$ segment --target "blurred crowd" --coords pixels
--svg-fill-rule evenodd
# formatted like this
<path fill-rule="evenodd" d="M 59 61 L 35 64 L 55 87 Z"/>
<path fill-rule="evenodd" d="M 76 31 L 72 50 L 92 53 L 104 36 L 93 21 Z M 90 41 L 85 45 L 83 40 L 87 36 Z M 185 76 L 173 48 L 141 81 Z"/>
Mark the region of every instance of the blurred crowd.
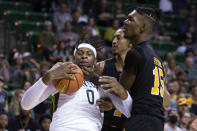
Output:
<path fill-rule="evenodd" d="M 26 111 L 21 108 L 19 103 L 25 91 L 41 77 L 52 65 L 58 61 L 73 61 L 73 51 L 76 41 L 82 38 L 101 37 L 104 41 L 104 46 L 98 53 L 98 62 L 114 56 L 111 50 L 111 40 L 112 42 L 114 32 L 120 27 L 127 16 L 123 11 L 125 1 L 126 2 L 148 4 L 148 0 L 114 0 L 110 8 L 106 5 L 110 0 L 67 0 L 63 1 L 57 0 L 54 1 L 50 0 L 23 0 L 26 2 L 31 2 L 34 6 L 34 11 L 53 13 L 53 21 L 45 21 L 45 29 L 39 34 L 39 44 L 36 45 L 36 52 L 31 52 L 28 50 L 21 52 L 16 48 L 12 49 L 8 55 L 4 54 L 3 50 L 0 51 L 0 110 L 4 112 L 0 112 L 0 130 L 8 129 L 10 131 L 14 131 L 21 129 L 20 131 L 27 130 L 33 130 L 48 131 L 51 120 L 51 100 L 50 98 L 36 107 L 32 110 Z M 185 63 L 177 63 L 176 59 L 173 55 L 173 52 L 167 52 L 165 56 L 164 63 L 167 67 L 167 78 L 165 86 L 171 95 L 171 102 L 170 107 L 165 109 L 166 111 L 165 116 L 166 118 L 165 131 L 197 131 L 197 43 L 197 21 L 196 6 L 189 4 L 189 0 L 160 0 L 158 6 L 164 14 L 180 14 L 186 17 L 180 23 L 173 23 L 174 30 L 180 35 L 176 43 L 177 47 L 176 51 L 185 53 Z M 155 27 L 155 29 L 152 35 L 152 39 L 157 41 L 161 40 L 172 41 L 173 38 L 164 35 L 165 29 L 161 20 L 160 25 Z M 98 27 L 98 26 L 106 27 L 103 33 Z"/>

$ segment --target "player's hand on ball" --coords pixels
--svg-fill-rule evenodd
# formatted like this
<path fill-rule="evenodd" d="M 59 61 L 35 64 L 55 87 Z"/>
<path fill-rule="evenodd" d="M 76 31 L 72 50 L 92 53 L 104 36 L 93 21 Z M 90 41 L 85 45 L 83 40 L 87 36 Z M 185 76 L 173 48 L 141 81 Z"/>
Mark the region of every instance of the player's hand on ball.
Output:
<path fill-rule="evenodd" d="M 43 82 L 48 85 L 49 81 L 55 80 L 56 79 L 60 79 L 64 78 L 73 80 L 74 78 L 70 75 L 68 74 L 73 74 L 80 73 L 74 70 L 71 69 L 75 66 L 76 66 L 76 65 L 70 62 L 59 62 L 55 64 L 51 69 L 47 71 L 45 75 L 43 77 Z"/>
<path fill-rule="evenodd" d="M 98 99 L 96 102 L 99 107 L 101 112 L 108 111 L 112 110 L 114 106 L 113 105 L 110 99 L 104 99 L 106 100 L 102 99 Z"/>
<path fill-rule="evenodd" d="M 129 96 L 128 95 L 126 91 L 126 89 L 124 89 L 124 88 L 116 79 L 116 78 L 108 76 L 101 76 L 99 77 L 99 81 L 101 84 L 102 82 L 101 87 L 105 89 L 105 92 L 115 93 L 116 95 L 120 96 L 120 98 L 124 100 L 125 99 Z"/>

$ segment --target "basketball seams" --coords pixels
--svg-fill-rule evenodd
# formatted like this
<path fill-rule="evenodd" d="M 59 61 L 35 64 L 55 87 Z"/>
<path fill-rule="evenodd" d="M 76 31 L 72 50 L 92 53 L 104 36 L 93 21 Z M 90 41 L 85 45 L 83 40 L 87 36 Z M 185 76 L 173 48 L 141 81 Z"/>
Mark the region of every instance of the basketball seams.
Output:
<path fill-rule="evenodd" d="M 77 89 L 81 88 L 79 86 L 78 76 L 77 78 L 75 75 L 75 73 L 74 75 L 76 79 L 78 88 L 77 86 Z"/>
<path fill-rule="evenodd" d="M 70 86 L 69 87 L 70 83 L 70 79 L 67 86 L 67 87 L 64 93 L 66 93 L 66 95 L 69 90 Z"/>

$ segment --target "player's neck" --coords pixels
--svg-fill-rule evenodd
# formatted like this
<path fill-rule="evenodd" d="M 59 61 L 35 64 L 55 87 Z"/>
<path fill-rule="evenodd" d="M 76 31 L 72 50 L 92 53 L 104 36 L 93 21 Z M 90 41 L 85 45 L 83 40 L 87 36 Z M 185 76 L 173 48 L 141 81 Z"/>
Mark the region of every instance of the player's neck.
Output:
<path fill-rule="evenodd" d="M 142 34 L 138 36 L 136 36 L 133 40 L 132 38 L 131 43 L 135 43 L 133 44 L 136 45 L 143 43 L 142 42 L 150 40 L 150 36 L 146 34 Z"/>

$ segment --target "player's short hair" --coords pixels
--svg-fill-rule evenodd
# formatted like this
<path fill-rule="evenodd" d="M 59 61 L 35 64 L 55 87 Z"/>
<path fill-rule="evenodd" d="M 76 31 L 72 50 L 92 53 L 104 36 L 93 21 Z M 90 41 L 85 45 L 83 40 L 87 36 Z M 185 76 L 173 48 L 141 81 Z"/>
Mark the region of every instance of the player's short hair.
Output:
<path fill-rule="evenodd" d="M 95 36 L 88 39 L 84 38 L 79 39 L 76 43 L 75 48 L 77 49 L 80 44 L 83 43 L 87 43 L 91 45 L 98 51 L 102 49 L 104 44 L 104 40 L 102 39 L 98 36 Z"/>
<path fill-rule="evenodd" d="M 137 7 L 135 10 L 140 14 L 146 17 L 154 23 L 159 23 L 159 21 L 161 18 L 161 10 L 157 9 L 148 8 L 144 7 Z"/>
<path fill-rule="evenodd" d="M 44 119 L 48 119 L 52 121 L 52 119 L 50 115 L 49 114 L 45 114 L 41 116 L 39 120 L 40 125 L 42 123 Z"/>

